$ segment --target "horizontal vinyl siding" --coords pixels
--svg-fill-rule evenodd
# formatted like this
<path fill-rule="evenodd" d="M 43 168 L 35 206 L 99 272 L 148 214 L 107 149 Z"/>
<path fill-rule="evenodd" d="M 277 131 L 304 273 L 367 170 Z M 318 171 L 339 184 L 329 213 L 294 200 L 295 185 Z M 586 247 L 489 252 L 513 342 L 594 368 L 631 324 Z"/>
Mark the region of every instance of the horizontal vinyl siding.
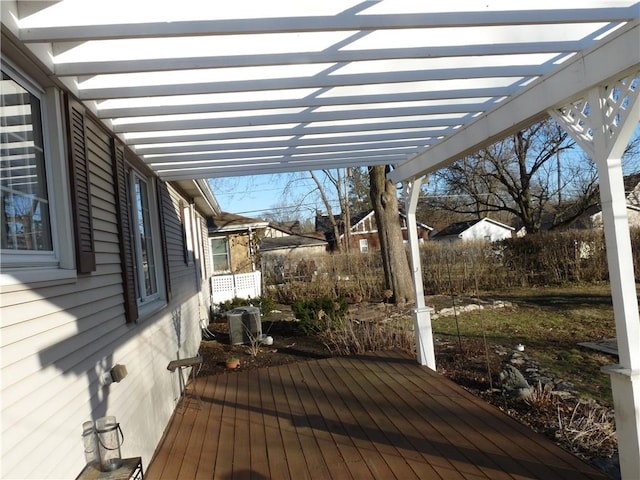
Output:
<path fill-rule="evenodd" d="M 196 354 L 199 345 L 198 306 L 195 266 L 184 264 L 182 235 L 177 206 L 180 196 L 171 189 L 172 202 L 165 216 L 173 301 L 151 317 L 141 319 L 139 324 L 127 324 L 125 317 L 109 135 L 88 121 L 90 132 L 87 139 L 90 166 L 91 200 L 96 258 L 96 271 L 78 276 L 77 282 L 2 294 L 1 359 L 2 417 L 0 422 L 3 439 L 0 478 L 74 478 L 85 465 L 80 433 L 82 422 L 109 414 L 118 417 L 126 440 L 122 448 L 123 456 L 141 456 L 147 465 L 179 399 L 177 372 L 171 373 L 165 368 L 170 360 Z M 117 363 L 127 366 L 128 376 L 120 383 L 102 388 L 98 375 Z M 174 327 L 173 318 L 180 318 L 180 326 Z"/>

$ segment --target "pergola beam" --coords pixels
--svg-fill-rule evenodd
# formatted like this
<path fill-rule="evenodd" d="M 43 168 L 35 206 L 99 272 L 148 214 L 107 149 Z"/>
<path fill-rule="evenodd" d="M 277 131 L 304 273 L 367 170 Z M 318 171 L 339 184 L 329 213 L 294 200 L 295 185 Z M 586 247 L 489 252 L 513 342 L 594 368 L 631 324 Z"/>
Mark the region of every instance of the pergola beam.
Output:
<path fill-rule="evenodd" d="M 420 154 L 400 165 L 389 174 L 391 181 L 398 182 L 418 177 L 442 167 L 454 160 L 462 157 L 490 144 L 516 130 L 546 116 L 546 111 L 575 96 L 577 92 L 584 91 L 607 80 L 613 74 L 637 68 L 640 64 L 640 49 L 638 45 L 640 30 L 638 18 L 589 50 L 564 64 L 555 71 L 550 73 L 461 129 L 456 135 L 452 135 Z"/>
<path fill-rule="evenodd" d="M 425 107 L 390 108 L 340 110 L 324 112 L 308 111 L 300 113 L 256 115 L 239 116 L 230 118 L 189 119 L 173 119 L 163 120 L 158 116 L 154 122 L 145 121 L 122 123 L 114 122 L 113 129 L 115 133 L 134 132 L 144 132 L 162 130 L 244 127 L 263 125 L 296 124 L 304 124 L 314 122 L 327 122 L 360 119 L 388 119 L 392 123 L 394 118 L 400 119 L 404 117 L 424 117 L 454 114 L 457 116 L 444 120 L 438 119 L 433 121 L 432 126 L 442 125 L 449 126 L 455 126 L 462 122 L 461 117 L 483 111 L 480 106 L 463 105 L 452 107 L 439 106 Z M 428 126 L 429 118 L 425 118 Z"/>
<path fill-rule="evenodd" d="M 281 151 L 286 152 L 315 153 L 340 150 L 345 151 L 351 150 L 382 149 L 411 146 L 421 148 L 436 141 L 421 134 L 410 139 L 405 135 L 396 140 L 382 141 L 378 138 L 373 137 L 368 141 L 364 140 L 356 141 L 353 137 L 348 137 L 340 141 L 330 138 L 312 139 L 314 142 L 293 142 L 289 140 L 272 141 L 217 144 L 205 143 L 187 146 L 175 145 L 160 146 L 148 148 L 136 148 L 136 152 L 141 155 L 192 153 L 197 152 L 221 152 L 229 150 L 238 151 L 246 151 L 249 156 L 252 149 L 271 149 L 275 152 Z"/>
<path fill-rule="evenodd" d="M 334 134 L 339 135 L 349 133 L 367 134 L 378 130 L 382 131 L 408 129 L 423 129 L 424 135 L 443 135 L 450 132 L 450 128 L 442 129 L 440 123 L 431 129 L 433 122 L 428 120 L 408 120 L 399 122 L 369 123 L 365 125 L 358 124 L 312 126 L 298 125 L 292 127 L 287 125 L 276 128 L 270 128 L 259 130 L 226 131 L 214 132 L 205 131 L 201 134 L 197 133 L 181 135 L 175 135 L 170 132 L 160 132 L 162 135 L 137 138 L 125 136 L 125 143 L 133 145 L 148 143 L 179 141 L 193 141 L 209 139 L 219 140 L 224 139 L 236 139 L 259 138 L 292 135 L 327 135 Z"/>
<path fill-rule="evenodd" d="M 493 11 L 441 12 L 398 14 L 343 14 L 323 16 L 181 21 L 122 24 L 45 26 L 26 26 L 20 30 L 20 40 L 25 43 L 66 42 L 112 39 L 215 35 L 240 35 L 297 32 L 348 31 L 362 31 L 396 29 L 491 26 L 600 22 L 624 22 L 637 17 L 637 7 L 627 7 L 615 7 L 525 10 L 515 11 Z M 114 8 L 107 4 L 105 8 Z"/>
<path fill-rule="evenodd" d="M 361 95 L 348 95 L 340 97 L 319 96 L 272 100 L 241 101 L 237 102 L 221 101 L 214 103 L 212 99 L 207 102 L 201 97 L 184 104 L 174 105 L 163 104 L 160 98 L 155 105 L 119 107 L 98 106 L 97 115 L 101 118 L 118 118 L 175 114 L 226 112 L 249 110 L 266 110 L 280 108 L 305 108 L 329 106 L 359 105 L 363 104 L 409 102 L 459 100 L 467 105 L 477 105 L 485 102 L 487 98 L 509 96 L 517 90 L 515 86 L 502 87 L 460 89 L 454 90 L 430 91 L 421 90 L 413 92 Z M 481 101 L 474 101 L 474 99 L 484 99 Z"/>
<path fill-rule="evenodd" d="M 412 58 L 432 59 L 436 58 L 523 54 L 564 53 L 578 51 L 583 48 L 583 42 L 575 41 L 549 41 L 545 42 L 499 43 L 493 44 L 451 46 L 437 46 L 404 48 L 349 50 L 333 50 L 317 52 L 307 52 L 303 51 L 290 53 L 217 56 L 207 56 L 151 59 L 72 62 L 55 64 L 55 74 L 59 76 L 84 76 L 102 74 L 149 72 L 191 69 L 228 68 L 327 63 L 348 63 L 360 61 L 389 60 Z M 65 45 L 56 44 L 56 49 L 60 48 L 64 49 Z"/>
<path fill-rule="evenodd" d="M 248 165 L 244 162 L 240 164 L 226 164 L 214 167 L 192 168 L 178 167 L 171 169 L 153 169 L 163 180 L 168 181 L 197 178 L 211 178 L 282 173 L 301 172 L 307 172 L 316 167 L 313 163 L 301 160 L 297 161 L 264 160 L 252 165 Z M 343 159 L 324 161 L 322 165 L 323 169 L 343 168 L 374 165 L 378 165 L 382 163 L 392 163 L 398 159 L 388 155 L 383 157 L 369 157 L 350 159 Z"/>
<path fill-rule="evenodd" d="M 303 88 L 326 88 L 380 84 L 394 84 L 412 82 L 479 78 L 525 78 L 541 76 L 551 69 L 553 65 L 522 65 L 518 66 L 462 67 L 431 70 L 416 70 L 396 72 L 377 72 L 358 74 L 320 74 L 307 77 L 288 77 L 251 80 L 208 81 L 155 85 L 130 86 L 114 84 L 108 87 L 93 87 L 83 88 L 81 80 L 78 86 L 78 94 L 81 100 L 99 100 L 162 96 L 241 92 L 253 92 L 271 90 L 278 91 Z"/>

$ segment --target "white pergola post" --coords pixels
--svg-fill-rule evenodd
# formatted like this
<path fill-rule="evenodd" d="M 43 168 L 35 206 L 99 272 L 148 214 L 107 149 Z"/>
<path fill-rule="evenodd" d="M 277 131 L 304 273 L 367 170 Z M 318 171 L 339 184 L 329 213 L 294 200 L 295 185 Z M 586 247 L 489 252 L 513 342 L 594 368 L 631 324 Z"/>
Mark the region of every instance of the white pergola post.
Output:
<path fill-rule="evenodd" d="M 583 98 L 552 113 L 597 164 L 608 264 L 614 311 L 619 359 L 619 364 L 603 369 L 611 375 L 621 473 L 623 479 L 640 479 L 640 323 L 625 193 L 621 160 L 621 156 L 640 119 L 638 72 L 623 79 L 590 89 Z"/>
<path fill-rule="evenodd" d="M 407 217 L 407 233 L 409 245 L 413 279 L 416 301 L 416 306 L 414 310 L 414 328 L 416 339 L 417 360 L 420 364 L 436 370 L 435 358 L 431 320 L 431 308 L 425 305 L 420 256 L 415 213 L 418 201 L 422 179 L 418 178 L 413 181 L 404 183 L 406 193 L 405 206 Z"/>

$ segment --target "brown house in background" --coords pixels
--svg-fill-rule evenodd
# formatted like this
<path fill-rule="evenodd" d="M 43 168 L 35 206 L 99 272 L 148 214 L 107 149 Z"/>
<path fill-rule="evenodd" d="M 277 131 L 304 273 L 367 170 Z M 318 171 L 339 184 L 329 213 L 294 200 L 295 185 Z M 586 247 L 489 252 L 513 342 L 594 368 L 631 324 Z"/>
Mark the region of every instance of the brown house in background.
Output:
<path fill-rule="evenodd" d="M 380 250 L 380 244 L 374 210 L 352 216 L 349 232 L 349 250 L 363 253 L 367 253 L 371 250 Z M 333 230 L 328 216 L 324 215 L 316 215 L 316 232 L 320 232 L 324 234 L 329 246 L 329 250 L 336 250 L 339 242 L 343 245 L 345 234 L 344 221 L 341 215 L 334 216 L 338 224 L 340 235 L 339 240 L 334 238 Z M 420 222 L 416 222 L 418 237 L 420 242 L 427 241 L 433 228 Z M 399 212 L 399 218 L 404 242 L 408 241 L 408 236 L 407 219 L 406 214 Z"/>

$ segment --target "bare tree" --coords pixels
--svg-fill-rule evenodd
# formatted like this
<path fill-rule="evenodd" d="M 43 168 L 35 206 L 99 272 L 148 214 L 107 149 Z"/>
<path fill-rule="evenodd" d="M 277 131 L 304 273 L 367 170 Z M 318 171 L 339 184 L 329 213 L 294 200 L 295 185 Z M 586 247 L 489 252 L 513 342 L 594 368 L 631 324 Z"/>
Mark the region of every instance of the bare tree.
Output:
<path fill-rule="evenodd" d="M 396 186 L 385 177 L 389 167 L 381 165 L 369 167 L 370 195 L 375 215 L 380 243 L 386 287 L 392 292 L 392 299 L 396 304 L 400 305 L 416 300 L 412 282 L 412 278 L 404 245 L 399 218 L 397 191 Z"/>
<path fill-rule="evenodd" d="M 334 248 L 339 251 L 341 247 L 339 239 L 340 237 L 340 230 L 338 222 L 335 215 L 334 216 L 331 203 L 327 195 L 324 185 L 313 171 L 309 173 L 315 182 L 327 212 L 327 216 L 332 228 L 333 233 L 333 237 L 335 240 Z M 334 186 L 336 188 L 339 198 L 341 193 L 341 188 L 340 181 L 327 170 L 323 170 L 326 176 Z M 343 203 L 341 199 L 340 203 L 341 207 Z"/>
<path fill-rule="evenodd" d="M 572 150 L 574 145 L 564 130 L 553 121 L 547 120 L 520 131 L 501 141 L 436 173 L 436 177 L 445 194 L 438 203 L 439 207 L 455 212 L 481 217 L 491 213 L 505 212 L 518 219 L 529 233 L 540 231 L 543 221 L 548 222 L 548 228 L 556 228 L 570 224 L 587 209 L 597 203 L 597 181 L 596 170 L 590 162 L 583 160 L 576 164 L 577 156 L 573 155 L 573 162 L 561 162 L 559 167 L 558 158 L 564 157 L 566 152 Z"/>

